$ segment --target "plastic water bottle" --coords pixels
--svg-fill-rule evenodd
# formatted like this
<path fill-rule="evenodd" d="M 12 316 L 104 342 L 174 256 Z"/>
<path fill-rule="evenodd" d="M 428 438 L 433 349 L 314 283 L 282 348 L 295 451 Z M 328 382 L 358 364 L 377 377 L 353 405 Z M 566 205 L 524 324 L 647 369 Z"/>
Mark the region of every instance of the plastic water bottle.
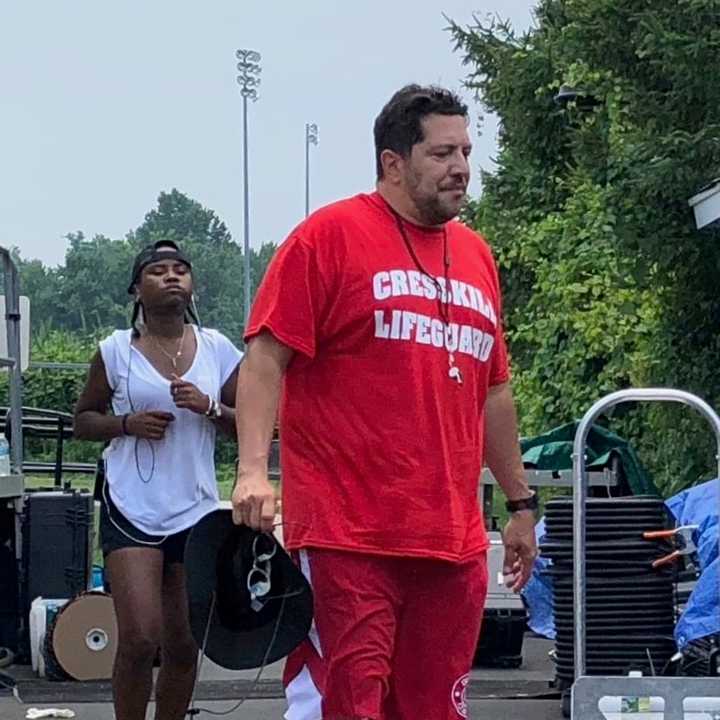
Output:
<path fill-rule="evenodd" d="M 0 436 L 0 477 L 4 476 L 8 476 L 11 474 L 10 459 L 10 446 L 6 438 L 4 432 Z"/>

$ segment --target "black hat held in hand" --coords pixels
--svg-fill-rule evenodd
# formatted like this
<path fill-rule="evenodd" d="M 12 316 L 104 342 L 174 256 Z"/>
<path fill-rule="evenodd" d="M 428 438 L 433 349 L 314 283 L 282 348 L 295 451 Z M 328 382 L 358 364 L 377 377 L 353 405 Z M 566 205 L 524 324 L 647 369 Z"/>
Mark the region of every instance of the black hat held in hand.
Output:
<path fill-rule="evenodd" d="M 219 509 L 208 514 L 194 527 L 188 538 L 185 556 L 191 630 L 198 645 L 213 662 L 225 668 L 238 670 L 262 667 L 285 657 L 307 637 L 313 618 L 313 602 L 311 588 L 301 571 L 272 535 L 258 532 L 233 524 L 231 510 Z"/>

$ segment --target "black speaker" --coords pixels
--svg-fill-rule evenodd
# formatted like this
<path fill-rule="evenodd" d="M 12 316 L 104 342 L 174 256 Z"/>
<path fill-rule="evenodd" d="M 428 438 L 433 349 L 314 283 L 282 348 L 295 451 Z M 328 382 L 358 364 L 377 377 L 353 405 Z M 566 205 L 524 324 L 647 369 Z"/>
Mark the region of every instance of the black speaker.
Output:
<path fill-rule="evenodd" d="M 23 640 L 27 641 L 28 616 L 32 601 L 39 596 L 52 599 L 71 598 L 78 593 L 89 589 L 91 583 L 94 540 L 94 499 L 90 492 L 66 491 L 32 492 L 25 495 L 21 522 L 22 554 L 20 584 L 22 632 Z"/>
<path fill-rule="evenodd" d="M 7 648 L 14 653 L 18 653 L 18 631 L 20 626 L 19 607 L 19 584 L 14 545 L 10 537 L 0 544 L 0 648 Z M 13 513 L 3 509 L 3 513 Z"/>

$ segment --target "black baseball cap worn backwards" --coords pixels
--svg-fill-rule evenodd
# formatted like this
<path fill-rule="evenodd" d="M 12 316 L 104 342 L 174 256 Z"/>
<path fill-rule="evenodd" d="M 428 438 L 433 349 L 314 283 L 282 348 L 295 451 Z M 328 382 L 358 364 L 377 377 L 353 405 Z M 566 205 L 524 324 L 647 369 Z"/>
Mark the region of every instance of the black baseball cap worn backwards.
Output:
<path fill-rule="evenodd" d="M 133 294 L 137 283 L 144 268 L 152 263 L 165 260 L 174 260 L 185 265 L 192 271 L 192 264 L 188 257 L 178 246 L 175 242 L 166 240 L 160 240 L 142 249 L 136 256 L 133 265 L 131 281 L 128 287 L 128 294 Z"/>

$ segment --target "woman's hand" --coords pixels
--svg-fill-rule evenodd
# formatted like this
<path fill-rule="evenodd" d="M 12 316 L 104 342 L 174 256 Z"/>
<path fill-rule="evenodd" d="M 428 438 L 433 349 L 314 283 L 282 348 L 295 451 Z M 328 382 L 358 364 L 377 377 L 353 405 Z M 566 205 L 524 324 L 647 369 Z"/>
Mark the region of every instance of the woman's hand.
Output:
<path fill-rule="evenodd" d="M 206 414 L 210 405 L 210 400 L 209 396 L 203 393 L 193 384 L 183 380 L 174 374 L 170 387 L 171 395 L 175 404 L 178 408 L 187 409 L 198 414 Z"/>
<path fill-rule="evenodd" d="M 167 427 L 174 419 L 174 414 L 162 411 L 145 411 L 131 414 L 128 415 L 125 421 L 125 426 L 129 435 L 150 440 L 162 440 L 165 434 Z"/>

